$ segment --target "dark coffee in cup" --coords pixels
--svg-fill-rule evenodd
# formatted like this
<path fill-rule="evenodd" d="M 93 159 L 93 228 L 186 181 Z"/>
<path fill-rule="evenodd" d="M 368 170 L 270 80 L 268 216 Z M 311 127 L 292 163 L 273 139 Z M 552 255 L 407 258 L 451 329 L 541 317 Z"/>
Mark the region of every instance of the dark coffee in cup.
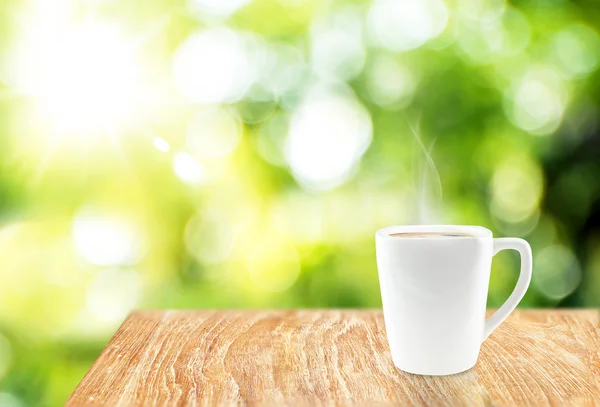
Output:
<path fill-rule="evenodd" d="M 388 235 L 392 237 L 409 238 L 452 238 L 456 237 L 465 238 L 473 238 L 474 236 L 467 234 L 462 233 L 440 232 L 405 232 L 401 233 L 392 233 Z"/>

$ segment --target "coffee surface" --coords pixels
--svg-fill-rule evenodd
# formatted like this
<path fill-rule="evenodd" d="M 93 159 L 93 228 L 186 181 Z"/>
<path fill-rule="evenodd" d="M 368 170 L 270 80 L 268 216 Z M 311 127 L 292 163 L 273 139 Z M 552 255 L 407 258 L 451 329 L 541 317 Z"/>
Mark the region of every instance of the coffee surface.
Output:
<path fill-rule="evenodd" d="M 475 236 L 463 233 L 447 232 L 402 232 L 400 233 L 392 233 L 388 236 L 394 237 L 411 238 L 424 238 L 428 237 L 439 238 L 451 238 L 455 237 L 468 238 L 474 238 Z"/>

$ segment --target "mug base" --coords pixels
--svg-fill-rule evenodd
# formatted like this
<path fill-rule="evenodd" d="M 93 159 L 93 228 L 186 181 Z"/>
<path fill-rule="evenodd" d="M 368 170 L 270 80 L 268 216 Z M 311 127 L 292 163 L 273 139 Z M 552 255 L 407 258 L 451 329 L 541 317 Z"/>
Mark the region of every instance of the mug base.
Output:
<path fill-rule="evenodd" d="M 446 376 L 463 373 L 470 370 L 474 367 L 476 363 L 473 364 L 465 368 L 460 368 L 452 370 L 436 369 L 426 370 L 428 369 L 418 369 L 404 368 L 399 366 L 395 363 L 395 367 L 403 372 L 415 375 L 428 376 Z"/>

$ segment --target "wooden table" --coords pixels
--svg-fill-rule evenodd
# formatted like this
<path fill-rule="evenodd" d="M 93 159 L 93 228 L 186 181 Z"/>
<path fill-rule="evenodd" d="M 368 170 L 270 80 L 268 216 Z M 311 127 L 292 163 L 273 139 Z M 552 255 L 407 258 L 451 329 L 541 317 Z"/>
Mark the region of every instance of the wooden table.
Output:
<path fill-rule="evenodd" d="M 598 310 L 535 310 L 517 311 L 483 343 L 478 364 L 470 371 L 452 376 L 430 377 L 407 374 L 396 369 L 391 360 L 381 311 L 338 310 L 268 311 L 243 311 L 137 311 L 128 317 L 69 399 L 67 406 L 102 405 L 110 406 L 285 405 L 469 405 L 502 406 L 525 405 L 600 405 L 600 337 Z"/>

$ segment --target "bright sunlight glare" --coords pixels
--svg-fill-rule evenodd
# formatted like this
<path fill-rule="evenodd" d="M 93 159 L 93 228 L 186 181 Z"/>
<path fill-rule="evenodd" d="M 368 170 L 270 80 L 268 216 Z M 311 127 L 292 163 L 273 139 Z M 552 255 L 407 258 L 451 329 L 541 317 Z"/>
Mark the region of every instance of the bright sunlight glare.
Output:
<path fill-rule="evenodd" d="M 103 131 L 124 121 L 131 112 L 137 88 L 137 67 L 133 43 L 127 40 L 117 25 L 89 22 L 79 25 L 54 26 L 52 30 L 34 29 L 26 35 L 20 48 L 22 52 L 15 57 L 14 66 L 17 85 L 19 89 L 35 97 L 42 115 L 51 121 L 59 132 L 80 132 Z"/>

